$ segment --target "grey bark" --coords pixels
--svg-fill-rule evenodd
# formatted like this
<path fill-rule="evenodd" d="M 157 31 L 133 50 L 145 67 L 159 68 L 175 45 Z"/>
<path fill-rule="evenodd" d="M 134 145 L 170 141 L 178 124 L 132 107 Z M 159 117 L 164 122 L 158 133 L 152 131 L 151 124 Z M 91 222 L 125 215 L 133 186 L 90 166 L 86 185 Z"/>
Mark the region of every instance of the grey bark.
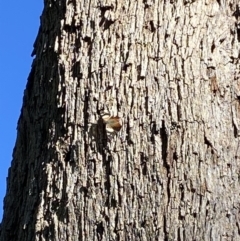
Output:
<path fill-rule="evenodd" d="M 0 241 L 25 240 L 68 240 L 185 240 L 240 240 L 239 206 L 240 186 L 239 182 L 240 86 L 239 44 L 240 40 L 239 4 L 237 0 L 221 1 L 208 0 L 202 1 L 157 1 L 153 0 L 139 1 L 130 0 L 120 1 L 46 1 L 38 36 L 34 46 L 34 59 L 24 95 L 23 105 L 18 124 L 18 133 L 7 183 L 7 192 L 4 203 L 4 214 L 0 237 Z M 108 138 L 99 114 L 101 109 L 109 110 L 111 114 L 120 116 L 124 123 L 121 132 Z"/>

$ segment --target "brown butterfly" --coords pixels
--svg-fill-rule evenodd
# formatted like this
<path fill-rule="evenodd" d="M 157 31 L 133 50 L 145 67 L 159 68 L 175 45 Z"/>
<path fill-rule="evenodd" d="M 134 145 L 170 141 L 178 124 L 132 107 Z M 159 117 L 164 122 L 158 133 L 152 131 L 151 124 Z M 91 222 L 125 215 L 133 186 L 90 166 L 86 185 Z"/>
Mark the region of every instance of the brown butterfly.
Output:
<path fill-rule="evenodd" d="M 103 122 L 106 126 L 106 131 L 111 133 L 120 131 L 120 130 L 122 126 L 122 121 L 118 116 L 114 117 L 107 113 L 103 113 L 101 116 L 103 120 Z"/>

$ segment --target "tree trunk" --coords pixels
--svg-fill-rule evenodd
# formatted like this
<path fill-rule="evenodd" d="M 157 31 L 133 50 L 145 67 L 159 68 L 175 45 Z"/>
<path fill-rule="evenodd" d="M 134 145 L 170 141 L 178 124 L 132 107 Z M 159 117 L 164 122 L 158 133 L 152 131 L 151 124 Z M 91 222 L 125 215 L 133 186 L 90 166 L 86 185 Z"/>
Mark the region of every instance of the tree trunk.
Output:
<path fill-rule="evenodd" d="M 24 96 L 23 105 L 18 125 L 18 135 L 7 182 L 7 192 L 4 202 L 4 214 L 0 237 L 0 241 L 65 240 L 69 241 L 112 240 L 147 240 L 175 240 L 179 241 L 208 240 L 240 240 L 239 200 L 240 190 L 239 172 L 240 104 L 240 71 L 239 56 L 240 28 L 240 7 L 237 0 L 157 1 L 153 0 L 97 1 L 46 1 L 38 36 L 34 45 L 34 59 Z M 124 125 L 119 133 L 108 133 L 100 115 L 102 110 L 120 118 Z"/>

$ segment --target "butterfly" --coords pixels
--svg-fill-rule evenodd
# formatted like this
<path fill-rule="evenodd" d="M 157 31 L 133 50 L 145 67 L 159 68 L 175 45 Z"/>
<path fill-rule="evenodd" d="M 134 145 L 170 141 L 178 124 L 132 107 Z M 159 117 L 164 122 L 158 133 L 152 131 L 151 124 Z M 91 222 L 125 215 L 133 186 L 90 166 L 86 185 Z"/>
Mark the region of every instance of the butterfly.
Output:
<path fill-rule="evenodd" d="M 118 116 L 114 117 L 107 113 L 103 113 L 101 116 L 104 124 L 105 124 L 106 127 L 106 131 L 111 133 L 118 132 L 119 132 L 122 126 L 122 122 L 121 118 L 117 117 Z"/>

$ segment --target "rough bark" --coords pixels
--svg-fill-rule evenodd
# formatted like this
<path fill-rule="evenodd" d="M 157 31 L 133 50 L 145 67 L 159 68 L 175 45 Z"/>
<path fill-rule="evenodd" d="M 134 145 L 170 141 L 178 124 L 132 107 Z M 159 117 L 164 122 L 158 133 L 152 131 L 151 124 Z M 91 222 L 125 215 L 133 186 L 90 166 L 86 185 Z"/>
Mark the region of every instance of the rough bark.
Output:
<path fill-rule="evenodd" d="M 73 0 L 69 1 L 46 1 L 33 53 L 35 57 L 24 95 L 23 106 L 18 125 L 18 134 L 8 178 L 3 221 L 1 227 L 0 241 L 25 240 L 135 240 L 240 240 L 239 201 L 240 188 L 239 177 L 240 95 L 239 44 L 240 40 L 239 5 L 237 0 L 158 1 L 154 0 L 96 1 Z M 106 135 L 99 113 L 102 108 L 109 110 L 111 114 L 120 116 L 124 122 L 122 130 L 110 139 Z"/>

